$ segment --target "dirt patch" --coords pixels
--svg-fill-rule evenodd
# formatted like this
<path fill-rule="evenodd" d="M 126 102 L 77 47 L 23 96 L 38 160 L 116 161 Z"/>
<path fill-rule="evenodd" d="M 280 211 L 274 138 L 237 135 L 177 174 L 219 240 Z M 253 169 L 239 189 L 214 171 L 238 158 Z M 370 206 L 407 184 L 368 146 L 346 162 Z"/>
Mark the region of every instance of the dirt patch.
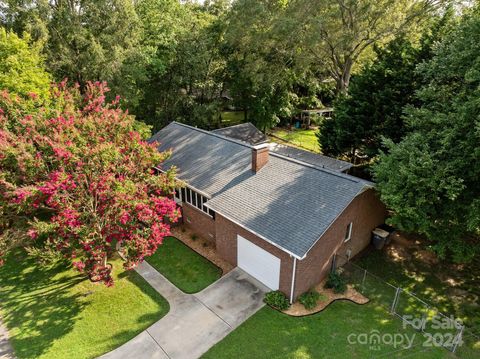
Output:
<path fill-rule="evenodd" d="M 201 237 L 197 234 L 188 228 L 184 225 L 180 225 L 171 229 L 172 235 L 181 241 L 189 247 L 201 255 L 206 258 L 217 266 L 222 270 L 222 275 L 224 275 L 231 271 L 235 267 L 218 256 L 214 242 Z"/>
<path fill-rule="evenodd" d="M 427 264 L 430 265 L 435 265 L 439 263 L 439 260 L 435 253 L 432 253 L 434 252 L 428 250 L 422 249 L 423 250 L 419 250 L 415 253 L 415 257 Z"/>
<path fill-rule="evenodd" d="M 348 285 L 345 293 L 341 294 L 334 293 L 332 289 L 328 289 L 324 288 L 325 282 L 327 281 L 323 281 L 315 287 L 315 290 L 320 293 L 321 297 L 318 302 L 316 307 L 310 310 L 305 309 L 305 308 L 301 303 L 297 302 L 293 303 L 290 308 L 282 312 L 292 316 L 303 316 L 313 314 L 321 311 L 334 301 L 337 300 L 349 300 L 355 303 L 360 304 L 365 304 L 370 300 L 355 290 L 352 286 Z"/>

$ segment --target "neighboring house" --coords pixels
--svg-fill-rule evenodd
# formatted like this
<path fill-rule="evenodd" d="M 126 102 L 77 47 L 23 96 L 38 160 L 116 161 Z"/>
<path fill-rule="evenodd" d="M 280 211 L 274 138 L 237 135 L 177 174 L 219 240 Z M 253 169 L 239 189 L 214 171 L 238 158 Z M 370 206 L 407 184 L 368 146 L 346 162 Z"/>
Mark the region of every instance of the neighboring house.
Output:
<path fill-rule="evenodd" d="M 210 132 L 173 122 L 153 136 L 151 140 L 159 142 L 159 150 L 173 149 L 172 156 L 161 166 L 165 169 L 176 165 L 178 178 L 186 182 L 187 186 L 178 190 L 175 195 L 176 200 L 182 208 L 184 222 L 195 231 L 213 242 L 219 255 L 227 261 L 243 269 L 273 290 L 279 289 L 293 300 L 326 277 L 330 269 L 334 255 L 339 253 L 343 258 L 354 256 L 367 246 L 371 238 L 371 230 L 383 223 L 387 212 L 375 193 L 372 183 L 343 173 L 344 162 L 321 156 L 313 163 L 308 163 L 269 149 L 270 145 L 261 139 L 259 144 L 252 145 L 250 137 L 242 138 L 234 130 Z M 322 162 L 323 157 L 329 161 Z"/>

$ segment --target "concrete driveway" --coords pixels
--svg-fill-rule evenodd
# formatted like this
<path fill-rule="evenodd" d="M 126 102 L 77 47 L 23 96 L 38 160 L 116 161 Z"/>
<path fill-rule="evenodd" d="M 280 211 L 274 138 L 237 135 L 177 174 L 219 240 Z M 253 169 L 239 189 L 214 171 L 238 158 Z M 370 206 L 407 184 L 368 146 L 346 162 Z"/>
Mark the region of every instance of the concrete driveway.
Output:
<path fill-rule="evenodd" d="M 257 311 L 264 306 L 263 299 L 264 295 L 269 289 L 239 268 L 236 268 L 202 291 L 193 295 L 183 293 L 147 263 L 143 262 L 136 270 L 141 275 L 170 303 L 170 310 L 168 314 L 139 335 L 115 350 L 100 357 L 105 359 L 120 358 L 133 358 L 137 359 L 150 358 L 191 359 L 199 357 Z"/>

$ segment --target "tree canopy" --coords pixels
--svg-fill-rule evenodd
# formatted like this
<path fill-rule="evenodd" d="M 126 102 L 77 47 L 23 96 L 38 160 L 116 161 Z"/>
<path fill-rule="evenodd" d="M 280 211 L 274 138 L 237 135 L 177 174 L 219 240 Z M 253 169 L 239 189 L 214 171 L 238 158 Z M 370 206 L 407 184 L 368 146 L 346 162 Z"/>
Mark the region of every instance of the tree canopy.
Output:
<path fill-rule="evenodd" d="M 69 88 L 61 83 L 51 89 L 51 104 L 39 107 L 34 98 L 21 98 L 4 92 L 0 99 L 0 261 L 5 252 L 18 243 L 26 245 L 31 253 L 42 258 L 58 255 L 72 262 L 76 268 L 87 273 L 92 280 L 102 281 L 108 285 L 112 285 L 111 268 L 107 260 L 119 244 L 122 248 L 126 268 L 131 268 L 153 253 L 169 233 L 169 223 L 177 220 L 179 213 L 171 196 L 175 183 L 173 169 L 153 176 L 153 167 L 160 165 L 169 153 L 159 153 L 155 143 L 149 144 L 143 140 L 149 133 L 148 128 L 120 109 L 116 99 L 111 103 L 105 103 L 105 95 L 108 89 L 104 83 L 86 83 L 85 95 L 81 96 L 77 88 Z"/>
<path fill-rule="evenodd" d="M 433 242 L 432 247 L 441 255 L 452 253 L 456 261 L 464 261 L 472 258 L 479 250 L 480 222 L 480 187 L 477 182 L 480 177 L 480 102 L 480 45 L 477 40 L 480 36 L 480 12 L 478 8 L 463 18 L 458 28 L 446 37 L 434 52 L 434 57 L 419 68 L 427 82 L 418 93 L 421 106 L 410 106 L 407 111 L 408 134 L 400 143 L 386 142 L 388 152 L 382 154 L 378 163 L 374 168 L 375 177 L 383 200 L 392 210 L 391 222 L 399 228 L 424 234 Z"/>
<path fill-rule="evenodd" d="M 324 154 L 348 158 L 353 163 L 369 162 L 378 155 L 380 149 L 385 150 L 382 143 L 382 138 L 387 138 L 398 144 L 407 131 L 403 118 L 404 107 L 408 104 L 419 103 L 419 99 L 415 97 L 415 93 L 421 86 L 423 82 L 423 76 L 416 71 L 417 65 L 431 58 L 433 49 L 436 43 L 442 39 L 451 27 L 452 17 L 452 9 L 432 21 L 432 24 L 427 27 L 417 44 L 404 35 L 400 35 L 383 47 L 375 46 L 375 61 L 368 64 L 352 78 L 348 94 L 340 96 L 334 103 L 335 112 L 333 117 L 324 121 L 321 125 L 317 134 L 321 148 Z"/>
<path fill-rule="evenodd" d="M 33 94 L 43 99 L 48 97 L 50 85 L 52 78 L 44 69 L 42 56 L 40 52 L 42 48 L 36 44 L 30 45 L 30 38 L 27 34 L 23 39 L 19 37 L 13 32 L 0 28 L 0 90 L 7 90 L 11 93 L 26 96 Z"/>

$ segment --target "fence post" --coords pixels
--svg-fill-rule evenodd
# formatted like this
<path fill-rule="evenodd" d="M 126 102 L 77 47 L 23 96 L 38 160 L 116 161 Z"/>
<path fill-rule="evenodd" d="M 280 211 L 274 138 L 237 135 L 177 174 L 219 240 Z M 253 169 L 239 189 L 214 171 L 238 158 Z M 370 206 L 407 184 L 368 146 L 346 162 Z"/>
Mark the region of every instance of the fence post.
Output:
<path fill-rule="evenodd" d="M 462 340 L 462 337 L 464 329 L 464 325 L 463 324 L 456 336 L 454 340 L 454 345 L 452 349 L 452 352 L 455 353 L 456 349 L 457 351 L 458 346 Z"/>
<path fill-rule="evenodd" d="M 366 279 L 367 271 L 365 268 L 362 280 L 362 285 L 361 283 L 362 290 L 365 290 L 365 286 L 364 284 Z"/>
<path fill-rule="evenodd" d="M 422 315 L 422 321 L 420 325 L 420 328 L 419 328 L 423 333 L 426 325 L 427 318 L 427 315 L 428 314 L 424 313 Z M 427 313 L 429 308 L 427 305 Z"/>
<path fill-rule="evenodd" d="M 395 295 L 391 308 L 391 314 L 396 314 L 396 307 L 398 303 L 398 300 L 400 293 L 403 290 L 397 286 Z"/>

